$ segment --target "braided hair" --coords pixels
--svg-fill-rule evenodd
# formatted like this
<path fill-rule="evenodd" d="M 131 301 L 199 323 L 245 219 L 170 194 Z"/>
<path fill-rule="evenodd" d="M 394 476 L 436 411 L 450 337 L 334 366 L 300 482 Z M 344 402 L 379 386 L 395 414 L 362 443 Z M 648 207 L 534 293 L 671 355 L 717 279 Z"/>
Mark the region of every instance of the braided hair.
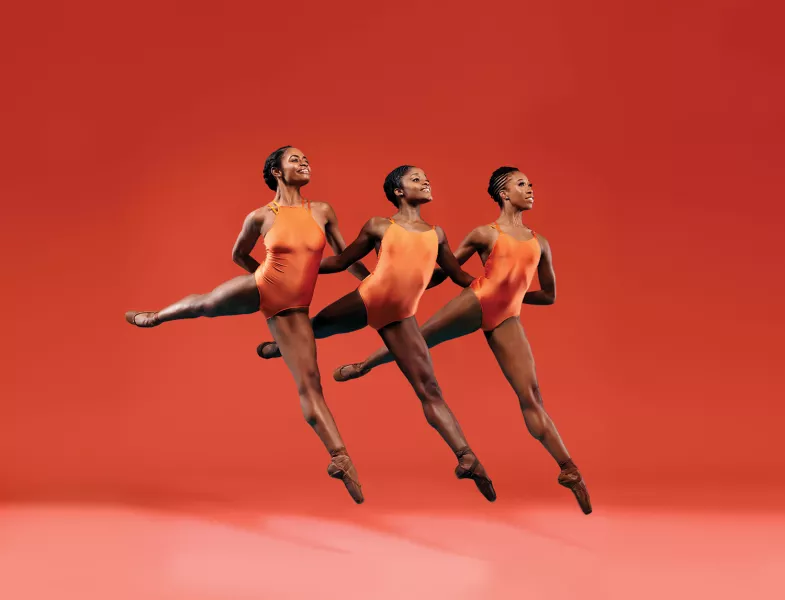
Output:
<path fill-rule="evenodd" d="M 408 165 L 404 165 L 396 168 L 387 175 L 384 181 L 383 188 L 387 199 L 397 207 L 399 207 L 400 202 L 394 191 L 402 188 L 402 179 L 409 171 L 415 167 Z"/>
<path fill-rule="evenodd" d="M 519 171 L 518 167 L 504 166 L 495 170 L 491 176 L 488 188 L 488 193 L 501 208 L 503 202 L 500 194 L 508 182 L 510 174 Z"/>
<path fill-rule="evenodd" d="M 282 169 L 281 161 L 284 154 L 287 149 L 292 148 L 293 147 L 288 145 L 277 149 L 268 156 L 264 163 L 263 172 L 264 181 L 271 190 L 276 191 L 278 186 L 277 180 L 271 171 L 274 169 Z"/>

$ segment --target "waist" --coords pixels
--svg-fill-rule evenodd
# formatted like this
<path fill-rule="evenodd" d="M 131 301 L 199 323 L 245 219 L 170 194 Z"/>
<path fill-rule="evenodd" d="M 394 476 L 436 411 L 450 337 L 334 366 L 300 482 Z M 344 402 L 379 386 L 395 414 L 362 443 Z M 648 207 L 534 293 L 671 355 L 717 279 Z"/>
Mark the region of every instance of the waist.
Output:
<path fill-rule="evenodd" d="M 523 275 L 517 277 L 508 275 L 504 276 L 497 274 L 486 275 L 479 277 L 472 282 L 472 287 L 479 286 L 489 286 L 502 291 L 513 293 L 520 290 L 527 290 L 531 284 L 532 278 Z"/>

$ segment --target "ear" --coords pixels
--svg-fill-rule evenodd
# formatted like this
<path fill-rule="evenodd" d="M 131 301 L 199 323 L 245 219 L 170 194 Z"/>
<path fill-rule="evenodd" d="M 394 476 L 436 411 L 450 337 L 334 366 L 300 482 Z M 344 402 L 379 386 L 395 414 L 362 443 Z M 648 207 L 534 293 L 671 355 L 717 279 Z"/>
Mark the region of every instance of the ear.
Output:
<path fill-rule="evenodd" d="M 404 194 L 403 190 L 399 188 L 395 188 L 394 190 L 394 194 L 397 196 L 398 196 L 402 197 Z"/>

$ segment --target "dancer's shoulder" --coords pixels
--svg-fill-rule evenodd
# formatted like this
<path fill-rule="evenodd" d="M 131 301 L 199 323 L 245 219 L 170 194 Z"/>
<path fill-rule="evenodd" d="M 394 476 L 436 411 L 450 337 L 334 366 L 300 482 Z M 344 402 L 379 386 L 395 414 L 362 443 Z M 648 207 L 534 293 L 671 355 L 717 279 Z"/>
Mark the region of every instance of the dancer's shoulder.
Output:
<path fill-rule="evenodd" d="M 498 234 L 494 224 L 484 224 L 473 229 L 467 236 L 467 240 L 470 244 L 479 249 L 493 244 Z"/>

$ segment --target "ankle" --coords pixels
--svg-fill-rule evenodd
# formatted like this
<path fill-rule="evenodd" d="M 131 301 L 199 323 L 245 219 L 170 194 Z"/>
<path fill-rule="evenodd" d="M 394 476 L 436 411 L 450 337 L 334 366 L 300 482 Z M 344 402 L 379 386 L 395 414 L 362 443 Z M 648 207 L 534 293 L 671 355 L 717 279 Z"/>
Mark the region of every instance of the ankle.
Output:
<path fill-rule="evenodd" d="M 466 456 L 476 456 L 469 446 L 464 447 L 459 449 L 454 452 L 459 461 Z"/>
<path fill-rule="evenodd" d="M 571 469 L 576 469 L 577 471 L 577 467 L 574 463 L 570 457 L 566 460 L 558 463 L 561 470 L 564 471 Z"/>
<path fill-rule="evenodd" d="M 333 459 L 339 456 L 348 456 L 347 452 L 345 447 L 341 447 L 333 450 L 328 451 Z"/>

